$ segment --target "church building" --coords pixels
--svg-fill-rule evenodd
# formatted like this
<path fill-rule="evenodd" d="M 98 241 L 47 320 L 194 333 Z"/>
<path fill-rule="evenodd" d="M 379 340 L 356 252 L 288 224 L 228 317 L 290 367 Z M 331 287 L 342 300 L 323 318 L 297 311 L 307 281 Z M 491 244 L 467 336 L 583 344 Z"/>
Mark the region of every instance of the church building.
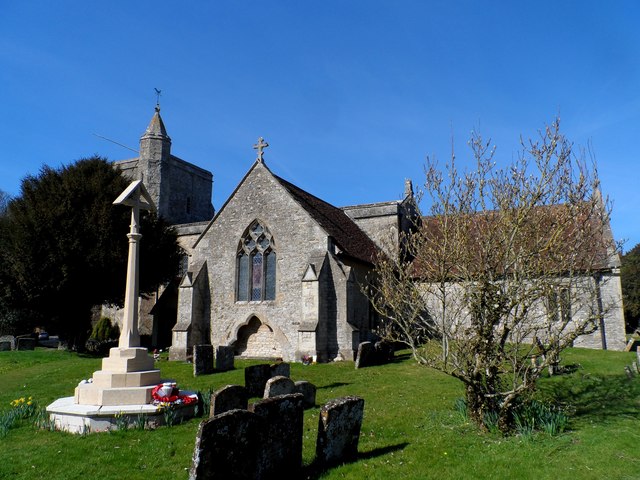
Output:
<path fill-rule="evenodd" d="M 158 213 L 175 224 L 186 259 L 183 275 L 147 303 L 152 307 L 146 327 L 154 346 L 170 346 L 170 360 L 185 360 L 190 357 L 193 345 L 233 346 L 237 356 L 249 358 L 280 358 L 286 361 L 298 361 L 307 356 L 319 361 L 352 360 L 360 342 L 373 339 L 377 318 L 363 290 L 378 255 L 398 254 L 400 235 L 414 225 L 418 215 L 410 180 L 406 182 L 403 199 L 338 208 L 297 187 L 270 170 L 264 159 L 264 149 L 268 146 L 261 137 L 255 147 L 258 157 L 225 203 L 215 213 L 211 204 L 212 174 L 171 154 L 171 142 L 157 107 L 155 113 L 140 141 L 140 157 L 115 163 L 128 177 L 142 179 L 158 207 Z M 617 342 L 600 342 L 603 348 L 619 349 L 623 348 L 624 326 L 621 304 L 607 319 L 608 332 Z M 611 296 L 620 294 L 618 259 L 606 267 L 612 279 Z M 583 346 L 601 348 L 595 337 Z"/>
<path fill-rule="evenodd" d="M 237 356 L 276 358 L 294 362 L 307 355 L 321 362 L 342 359 L 352 360 L 359 343 L 371 339 L 376 319 L 362 288 L 378 254 L 383 246 L 382 238 L 397 239 L 399 230 L 410 223 L 407 217 L 413 213 L 411 191 L 404 200 L 340 209 L 308 193 L 273 173 L 264 162 L 262 149 L 267 145 L 260 139 L 257 159 L 230 197 L 207 226 L 194 245 L 188 271 L 179 288 L 178 321 L 174 328 L 170 358 L 185 358 L 191 345 L 210 341 L 214 345 L 233 345 Z"/>

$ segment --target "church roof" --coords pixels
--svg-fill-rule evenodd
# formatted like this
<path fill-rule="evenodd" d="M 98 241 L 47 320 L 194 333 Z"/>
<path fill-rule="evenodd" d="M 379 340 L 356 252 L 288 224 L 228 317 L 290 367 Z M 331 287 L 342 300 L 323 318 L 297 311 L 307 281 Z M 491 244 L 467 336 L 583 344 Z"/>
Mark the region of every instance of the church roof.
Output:
<path fill-rule="evenodd" d="M 367 263 L 374 263 L 375 259 L 379 252 L 378 248 L 375 244 L 355 223 L 344 211 L 318 198 L 274 174 L 272 175 L 327 233 L 342 251 L 342 254 Z"/>
<path fill-rule="evenodd" d="M 421 228 L 424 233 L 424 240 L 429 245 L 443 245 L 446 230 L 466 259 L 465 274 L 474 274 L 473 270 L 481 271 L 487 266 L 500 274 L 513 256 L 514 252 L 534 258 L 528 272 L 532 276 L 553 274 L 563 276 L 570 270 L 581 272 L 605 271 L 621 266 L 608 221 L 600 218 L 600 214 L 592 210 L 599 207 L 585 202 L 571 207 L 565 204 L 559 204 L 533 207 L 520 224 L 515 233 L 513 226 L 514 220 L 509 212 L 499 211 L 487 211 L 468 215 L 434 216 L 422 217 Z M 419 258 L 413 265 L 416 276 L 427 278 L 435 271 L 439 271 L 441 265 L 430 262 L 436 258 Z M 498 246 L 502 243 L 509 243 L 503 248 L 493 249 L 489 258 L 481 245 L 488 243 Z M 454 277 L 459 273 L 455 259 L 451 257 L 451 272 Z"/>

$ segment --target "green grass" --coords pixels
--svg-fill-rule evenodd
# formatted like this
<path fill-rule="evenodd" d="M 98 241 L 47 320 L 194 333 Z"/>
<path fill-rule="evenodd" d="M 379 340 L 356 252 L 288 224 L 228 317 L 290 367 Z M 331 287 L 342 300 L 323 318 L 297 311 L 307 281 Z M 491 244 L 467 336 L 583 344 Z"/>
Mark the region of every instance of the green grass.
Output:
<path fill-rule="evenodd" d="M 307 471 L 305 478 L 342 479 L 560 479 L 637 479 L 640 475 L 640 378 L 627 379 L 623 367 L 635 358 L 635 354 L 574 349 L 563 354 L 563 364 L 578 367 L 570 374 L 541 380 L 539 399 L 557 401 L 572 412 L 568 431 L 555 437 L 540 433 L 528 438 L 482 434 L 454 409 L 454 401 L 463 394 L 461 383 L 437 372 L 418 366 L 406 358 L 385 366 L 354 370 L 352 362 L 305 366 L 294 363 L 291 375 L 294 380 L 308 380 L 318 386 L 318 405 L 338 396 L 359 395 L 365 399 L 365 416 L 360 440 L 358 461 L 337 467 L 323 473 Z M 196 419 L 180 425 L 149 431 L 133 430 L 82 436 L 39 430 L 23 420 L 0 440 L 0 479 L 112 479 L 187 478 L 198 423 Z M 0 413 L 9 409 L 11 400 L 30 395 L 43 407 L 60 396 L 70 396 L 78 382 L 99 368 L 100 360 L 65 352 L 38 349 L 34 352 L 0 352 Z M 181 387 L 204 391 L 243 381 L 242 367 L 257 362 L 236 362 L 237 370 L 194 378 L 190 364 L 164 361 L 160 363 L 163 378 L 175 379 Z M 319 408 L 305 411 L 304 460 L 306 466 L 313 461 Z"/>

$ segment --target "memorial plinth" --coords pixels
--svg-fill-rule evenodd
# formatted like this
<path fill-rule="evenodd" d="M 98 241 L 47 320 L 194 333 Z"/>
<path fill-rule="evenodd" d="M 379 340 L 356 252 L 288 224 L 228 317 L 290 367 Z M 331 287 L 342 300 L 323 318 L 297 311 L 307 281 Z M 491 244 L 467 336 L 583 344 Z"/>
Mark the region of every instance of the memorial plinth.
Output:
<path fill-rule="evenodd" d="M 102 369 L 93 373 L 92 383 L 82 383 L 75 388 L 75 403 L 85 405 L 96 405 L 101 406 L 146 404 L 151 402 L 151 391 L 160 381 L 160 371 L 154 368 L 154 361 L 145 348 L 111 348 L 109 357 L 102 359 Z"/>

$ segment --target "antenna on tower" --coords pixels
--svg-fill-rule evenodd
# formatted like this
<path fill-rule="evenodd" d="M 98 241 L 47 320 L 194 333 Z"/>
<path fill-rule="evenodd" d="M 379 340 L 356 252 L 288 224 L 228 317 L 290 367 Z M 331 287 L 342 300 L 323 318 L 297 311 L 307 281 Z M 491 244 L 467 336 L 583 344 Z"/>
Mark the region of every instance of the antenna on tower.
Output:
<path fill-rule="evenodd" d="M 127 149 L 139 154 L 139 151 L 133 148 L 127 146 L 116 141 L 110 139 L 101 135 L 94 133 L 93 134 L 93 135 L 100 138 L 110 142 Z"/>

